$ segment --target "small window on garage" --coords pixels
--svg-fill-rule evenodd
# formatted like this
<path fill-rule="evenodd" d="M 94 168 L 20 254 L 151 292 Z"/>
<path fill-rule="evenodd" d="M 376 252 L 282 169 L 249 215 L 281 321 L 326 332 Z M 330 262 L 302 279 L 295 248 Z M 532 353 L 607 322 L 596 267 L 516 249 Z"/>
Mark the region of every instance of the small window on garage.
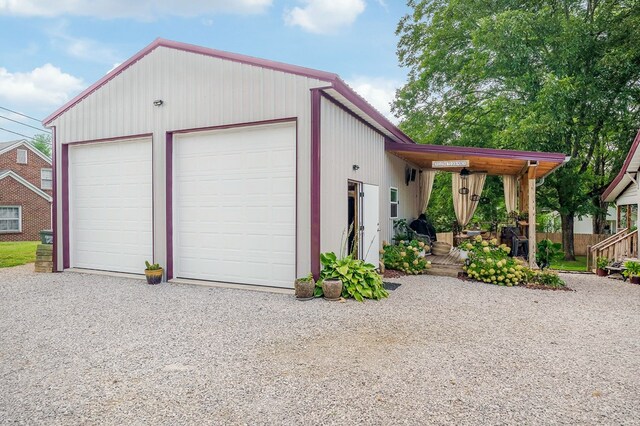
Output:
<path fill-rule="evenodd" d="M 41 169 L 41 189 L 47 190 L 51 190 L 52 188 L 52 169 Z"/>
<path fill-rule="evenodd" d="M 0 233 L 7 233 L 20 232 L 22 231 L 21 210 L 21 206 L 0 206 Z"/>
<path fill-rule="evenodd" d="M 398 195 L 398 189 L 391 186 L 390 191 L 390 218 L 394 219 L 398 217 L 398 206 L 399 202 Z"/>
<path fill-rule="evenodd" d="M 20 164 L 27 164 L 28 160 L 27 153 L 28 151 L 25 149 L 18 149 L 16 150 L 17 154 L 17 163 Z"/>

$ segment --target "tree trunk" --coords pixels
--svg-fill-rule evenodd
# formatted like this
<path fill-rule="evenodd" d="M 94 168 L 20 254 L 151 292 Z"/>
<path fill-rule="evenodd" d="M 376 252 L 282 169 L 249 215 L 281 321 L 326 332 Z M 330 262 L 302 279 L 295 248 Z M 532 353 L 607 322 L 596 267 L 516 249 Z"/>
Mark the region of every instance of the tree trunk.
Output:
<path fill-rule="evenodd" d="M 603 202 L 599 196 L 593 200 L 595 206 L 598 210 L 593 217 L 593 234 L 605 234 L 605 228 L 608 224 L 607 219 L 607 203 Z"/>
<path fill-rule="evenodd" d="M 568 214 L 561 214 L 562 230 L 562 244 L 565 255 L 563 260 L 570 261 L 575 261 L 574 238 L 574 213 Z"/>

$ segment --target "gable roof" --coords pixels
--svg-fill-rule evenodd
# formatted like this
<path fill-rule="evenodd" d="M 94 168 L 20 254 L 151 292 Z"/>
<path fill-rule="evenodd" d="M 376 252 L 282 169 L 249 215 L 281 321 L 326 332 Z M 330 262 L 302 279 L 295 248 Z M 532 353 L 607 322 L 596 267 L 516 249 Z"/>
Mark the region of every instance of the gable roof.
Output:
<path fill-rule="evenodd" d="M 51 159 L 47 156 L 37 149 L 31 144 L 25 140 L 14 140 L 16 141 L 0 142 L 0 155 L 22 146 L 26 148 L 41 158 L 49 164 L 51 164 Z"/>
<path fill-rule="evenodd" d="M 131 66 L 157 48 L 163 47 L 222 59 L 307 77 L 327 82 L 329 87 L 325 88 L 331 91 L 333 96 L 343 103 L 356 114 L 367 121 L 387 136 L 400 143 L 416 143 L 405 134 L 344 82 L 337 74 L 253 57 L 174 41 L 158 38 L 153 42 L 90 86 L 74 98 L 43 120 L 43 125 L 46 127 L 53 121 Z"/>
<path fill-rule="evenodd" d="M 603 193 L 601 197 L 604 202 L 614 202 L 618 197 L 633 181 L 638 179 L 638 171 L 640 171 L 640 131 L 639 131 L 618 174 Z M 635 174 L 635 176 L 632 180 L 631 174 Z"/>
<path fill-rule="evenodd" d="M 11 177 L 21 184 L 47 200 L 47 201 L 52 202 L 52 197 L 26 180 L 12 170 L 5 170 L 0 172 L 0 181 L 7 177 Z"/>

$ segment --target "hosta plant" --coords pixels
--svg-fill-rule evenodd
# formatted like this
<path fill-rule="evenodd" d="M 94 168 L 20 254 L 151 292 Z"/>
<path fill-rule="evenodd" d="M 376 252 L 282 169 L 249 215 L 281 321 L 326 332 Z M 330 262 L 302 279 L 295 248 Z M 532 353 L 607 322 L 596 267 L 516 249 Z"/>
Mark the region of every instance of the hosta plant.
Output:
<path fill-rule="evenodd" d="M 388 296 L 388 292 L 384 289 L 382 279 L 375 269 L 375 266 L 358 259 L 354 259 L 351 254 L 339 259 L 334 252 L 321 253 L 321 261 L 323 269 L 320 274 L 320 279 L 316 285 L 315 296 L 320 298 L 323 294 L 322 287 L 322 281 L 326 279 L 338 279 L 342 281 L 343 286 L 342 297 L 347 298 L 353 298 L 362 302 L 365 298 L 379 300 Z"/>
<path fill-rule="evenodd" d="M 399 270 L 408 274 L 418 274 L 422 273 L 430 267 L 430 262 L 423 256 L 423 251 L 428 248 L 423 241 L 416 240 L 409 241 L 399 241 L 397 245 L 389 245 L 383 242 L 383 248 L 381 252 L 383 263 L 387 269 Z"/>

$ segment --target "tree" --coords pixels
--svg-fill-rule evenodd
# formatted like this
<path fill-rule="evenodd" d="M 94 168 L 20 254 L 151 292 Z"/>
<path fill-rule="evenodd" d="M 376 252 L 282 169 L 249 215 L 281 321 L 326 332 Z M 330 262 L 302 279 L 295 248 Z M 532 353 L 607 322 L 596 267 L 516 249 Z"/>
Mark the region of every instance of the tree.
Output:
<path fill-rule="evenodd" d="M 51 159 L 51 135 L 47 134 L 38 134 L 33 137 L 32 145 L 38 150 L 44 154 Z"/>
<path fill-rule="evenodd" d="M 603 210 L 595 202 L 625 155 L 640 124 L 640 3 L 636 0 L 492 0 L 411 0 L 408 4 L 414 11 L 401 19 L 397 32 L 399 36 L 398 55 L 401 64 L 409 69 L 408 82 L 397 92 L 393 111 L 402 119 L 401 128 L 419 142 L 560 152 L 571 156 L 571 160 L 547 178 L 545 184 L 538 189 L 540 206 L 556 210 L 561 214 L 564 251 L 568 260 L 574 259 L 573 238 L 574 217 Z"/>

